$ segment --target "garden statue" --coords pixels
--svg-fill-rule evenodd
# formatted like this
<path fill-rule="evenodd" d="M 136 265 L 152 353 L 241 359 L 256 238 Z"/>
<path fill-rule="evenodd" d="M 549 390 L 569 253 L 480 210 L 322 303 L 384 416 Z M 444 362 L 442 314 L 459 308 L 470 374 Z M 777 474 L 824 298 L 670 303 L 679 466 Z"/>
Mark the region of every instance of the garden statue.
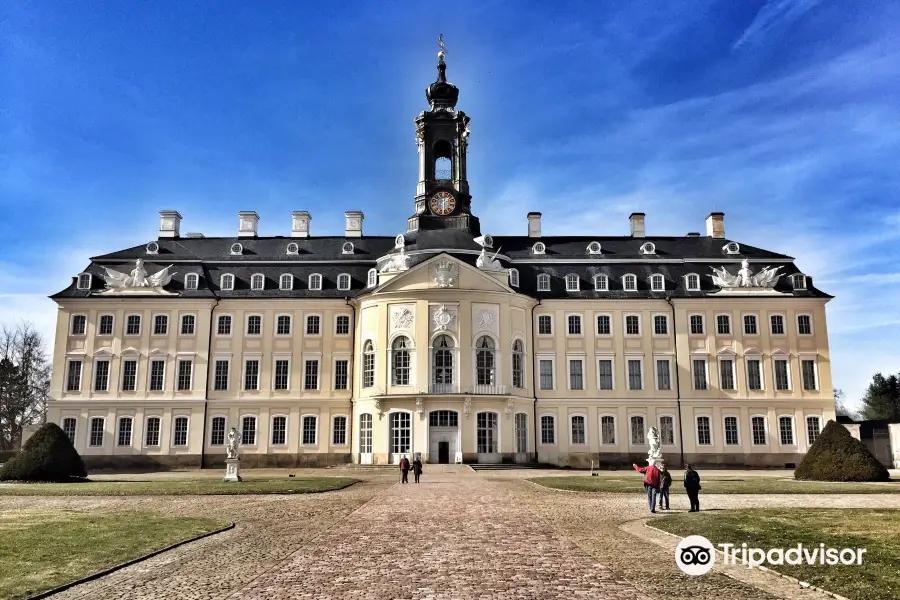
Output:
<path fill-rule="evenodd" d="M 239 465 L 240 459 L 238 454 L 239 438 L 239 434 L 235 427 L 232 427 L 227 435 L 226 448 L 226 472 L 224 482 L 240 482 L 242 479 L 239 474 Z"/>
<path fill-rule="evenodd" d="M 647 459 L 648 465 L 654 465 L 659 468 L 663 468 L 664 462 L 661 450 L 661 442 L 659 432 L 656 427 L 652 427 L 649 429 L 648 436 L 649 450 Z"/>

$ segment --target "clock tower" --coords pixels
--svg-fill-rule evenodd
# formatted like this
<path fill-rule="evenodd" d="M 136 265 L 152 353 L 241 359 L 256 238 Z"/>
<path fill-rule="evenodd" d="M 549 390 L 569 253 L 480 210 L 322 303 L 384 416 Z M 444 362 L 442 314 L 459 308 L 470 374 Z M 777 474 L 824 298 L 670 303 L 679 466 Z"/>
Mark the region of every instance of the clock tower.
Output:
<path fill-rule="evenodd" d="M 429 230 L 464 230 L 475 236 L 480 235 L 479 219 L 471 214 L 471 199 L 467 177 L 466 160 L 470 118 L 464 112 L 455 110 L 460 90 L 446 79 L 445 51 L 442 38 L 438 38 L 441 51 L 438 53 L 437 80 L 426 88 L 426 97 L 431 108 L 421 113 L 415 118 L 418 153 L 418 181 L 415 202 L 415 214 L 408 219 L 408 233 Z"/>

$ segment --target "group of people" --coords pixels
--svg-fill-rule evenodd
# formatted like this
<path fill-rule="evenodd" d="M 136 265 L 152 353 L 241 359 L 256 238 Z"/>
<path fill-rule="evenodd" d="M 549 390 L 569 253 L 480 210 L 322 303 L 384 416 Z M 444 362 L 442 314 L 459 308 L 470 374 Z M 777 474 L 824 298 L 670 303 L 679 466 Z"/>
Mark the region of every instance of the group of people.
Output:
<path fill-rule="evenodd" d="M 644 486 L 647 493 L 649 509 L 651 513 L 656 513 L 657 507 L 661 510 L 670 510 L 670 497 L 669 492 L 672 481 L 671 475 L 664 464 L 660 468 L 653 464 L 643 467 L 633 464 L 635 470 L 645 475 Z M 699 505 L 700 477 L 690 464 L 688 464 L 684 476 L 684 486 L 690 502 L 690 512 L 698 512 L 700 509 Z"/>
<path fill-rule="evenodd" d="M 415 483 L 419 483 L 420 477 L 422 473 L 422 462 L 418 455 L 411 464 L 408 458 L 404 456 L 400 461 L 401 479 L 401 483 L 405 484 L 408 483 L 408 474 L 411 469 L 414 474 L 414 479 Z"/>

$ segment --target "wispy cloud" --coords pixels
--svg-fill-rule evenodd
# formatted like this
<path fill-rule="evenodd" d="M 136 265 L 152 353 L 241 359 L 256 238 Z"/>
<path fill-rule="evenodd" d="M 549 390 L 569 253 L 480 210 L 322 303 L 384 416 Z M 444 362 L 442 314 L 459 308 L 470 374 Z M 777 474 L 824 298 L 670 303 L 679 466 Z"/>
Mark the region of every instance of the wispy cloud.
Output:
<path fill-rule="evenodd" d="M 788 27 L 821 2 L 821 0 L 768 0 L 742 34 L 733 44 L 732 51 L 745 45 L 756 43 L 759 38 L 763 38 L 775 32 L 782 31 Z"/>

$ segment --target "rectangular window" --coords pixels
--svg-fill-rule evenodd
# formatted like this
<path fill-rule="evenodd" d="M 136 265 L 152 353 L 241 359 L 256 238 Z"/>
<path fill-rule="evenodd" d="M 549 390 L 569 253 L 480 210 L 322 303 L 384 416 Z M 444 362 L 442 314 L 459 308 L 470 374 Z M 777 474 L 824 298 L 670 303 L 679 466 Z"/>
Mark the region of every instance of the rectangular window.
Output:
<path fill-rule="evenodd" d="M 626 316 L 626 335 L 640 335 L 640 320 L 638 316 L 634 315 Z"/>
<path fill-rule="evenodd" d="M 72 320 L 71 335 L 76 336 L 84 336 L 86 333 L 86 316 L 82 315 L 73 315 Z"/>
<path fill-rule="evenodd" d="M 611 335 L 611 317 L 608 315 L 599 315 L 596 317 L 597 325 L 597 335 Z"/>
<path fill-rule="evenodd" d="M 757 335 L 758 331 L 757 326 L 757 319 L 755 315 L 744 315 L 744 331 L 746 335 Z"/>
<path fill-rule="evenodd" d="M 302 439 L 302 445 L 314 445 L 316 442 L 316 433 L 317 417 L 313 416 L 303 416 Z"/>
<path fill-rule="evenodd" d="M 719 361 L 720 379 L 720 387 L 724 390 L 735 390 L 734 367 L 734 362 L 730 359 L 723 359 Z"/>
<path fill-rule="evenodd" d="M 272 445 L 282 445 L 286 444 L 287 424 L 287 416 L 274 416 L 272 422 Z"/>
<path fill-rule="evenodd" d="M 193 336 L 195 332 L 196 319 L 194 315 L 183 315 L 181 321 L 181 335 L 186 336 Z"/>
<path fill-rule="evenodd" d="M 754 416 L 751 420 L 753 443 L 755 445 L 766 445 L 765 418 L 760 416 Z"/>
<path fill-rule="evenodd" d="M 123 360 L 122 365 L 122 391 L 136 391 L 137 371 L 137 366 L 138 364 L 136 360 Z"/>
<path fill-rule="evenodd" d="M 98 335 L 113 335 L 113 329 L 114 317 L 111 315 L 102 315 L 100 318 L 98 330 Z"/>
<path fill-rule="evenodd" d="M 628 360 L 629 390 L 642 390 L 642 375 L 641 360 Z"/>
<path fill-rule="evenodd" d="M 708 417 L 702 416 L 697 418 L 697 431 L 698 445 L 712 445 L 711 437 L 710 418 Z"/>
<path fill-rule="evenodd" d="M 242 445 L 256 445 L 256 428 L 257 420 L 255 416 L 246 416 L 242 419 L 241 442 Z"/>
<path fill-rule="evenodd" d="M 173 436 L 173 446 L 187 446 L 188 430 L 188 417 L 177 417 L 174 419 Z"/>
<path fill-rule="evenodd" d="M 213 417 L 211 425 L 210 445 L 215 446 L 220 446 L 224 445 L 225 441 L 226 417 L 221 416 Z"/>
<path fill-rule="evenodd" d="M 538 318 L 538 333 L 541 335 L 552 335 L 552 318 L 548 315 L 539 315 Z"/>
<path fill-rule="evenodd" d="M 615 431 L 615 417 L 611 416 L 601 416 L 601 444 L 616 444 Z"/>
<path fill-rule="evenodd" d="M 110 362 L 111 361 L 105 360 L 95 362 L 95 372 L 94 391 L 107 391 L 109 384 Z"/>
<path fill-rule="evenodd" d="M 572 444 L 586 444 L 585 420 L 585 416 L 571 416 L 571 430 Z"/>
<path fill-rule="evenodd" d="M 730 319 L 730 315 L 719 315 L 716 317 L 717 321 L 717 331 L 719 335 L 731 335 Z"/>
<path fill-rule="evenodd" d="M 344 390 L 348 389 L 349 383 L 349 360 L 336 360 L 334 364 L 334 390 Z"/>
<path fill-rule="evenodd" d="M 346 445 L 347 427 L 347 417 L 341 416 L 335 416 L 333 422 L 333 445 Z"/>
<path fill-rule="evenodd" d="M 674 445 L 675 441 L 674 434 L 674 418 L 670 416 L 660 416 L 660 442 L 664 445 Z"/>
<path fill-rule="evenodd" d="M 359 428 L 359 437 L 360 453 L 371 453 L 373 445 L 372 434 L 372 414 L 361 414 L 359 419 L 360 423 Z"/>
<path fill-rule="evenodd" d="M 90 424 L 90 433 L 89 446 L 94 447 L 101 447 L 103 444 L 104 435 L 105 419 L 96 417 L 91 419 Z"/>
<path fill-rule="evenodd" d="M 165 369 L 165 360 L 152 360 L 150 363 L 150 380 L 149 391 L 162 391 L 164 387 Z"/>
<path fill-rule="evenodd" d="M 312 315 L 307 317 L 306 335 L 320 335 L 320 316 Z"/>
<path fill-rule="evenodd" d="M 771 315 L 770 319 L 771 327 L 771 335 L 785 335 L 784 322 L 784 317 L 781 315 Z"/>
<path fill-rule="evenodd" d="M 178 360 L 178 380 L 177 387 L 178 391 L 189 391 L 192 387 L 192 382 L 193 362 L 190 360 Z"/>
<path fill-rule="evenodd" d="M 128 315 L 126 321 L 126 335 L 135 336 L 140 335 L 141 323 L 141 315 Z"/>
<path fill-rule="evenodd" d="M 802 368 L 803 388 L 805 390 L 817 390 L 816 364 L 815 360 L 802 360 L 801 363 Z"/>
<path fill-rule="evenodd" d="M 319 360 L 307 360 L 305 363 L 304 390 L 318 390 L 319 366 Z"/>
<path fill-rule="evenodd" d="M 350 317 L 345 315 L 341 315 L 336 318 L 336 322 L 335 335 L 348 335 L 350 327 Z"/>
<path fill-rule="evenodd" d="M 776 359 L 773 361 L 774 365 L 775 383 L 776 389 L 782 391 L 790 389 L 790 385 L 787 360 L 781 359 Z"/>
<path fill-rule="evenodd" d="M 668 335 L 668 319 L 666 315 L 654 315 L 654 335 Z"/>
<path fill-rule="evenodd" d="M 119 422 L 117 445 L 120 446 L 130 446 L 132 442 L 132 437 L 133 421 L 131 417 L 120 417 Z"/>
<path fill-rule="evenodd" d="M 541 390 L 553 390 L 553 360 L 540 360 L 539 363 L 540 387 Z"/>
<path fill-rule="evenodd" d="M 244 381 L 244 390 L 259 390 L 259 359 L 245 360 Z"/>
<path fill-rule="evenodd" d="M 738 418 L 733 416 L 726 416 L 724 421 L 725 445 L 739 445 Z"/>
<path fill-rule="evenodd" d="M 287 390 L 289 385 L 289 361 L 285 359 L 279 359 L 275 361 L 274 388 L 276 390 Z"/>
<path fill-rule="evenodd" d="M 748 384 L 749 389 L 757 391 L 762 390 L 761 364 L 760 360 L 752 359 L 754 360 L 747 360 Z"/>
<path fill-rule="evenodd" d="M 582 323 L 581 316 L 577 315 L 568 315 L 568 335 L 581 335 L 582 331 Z"/>
<path fill-rule="evenodd" d="M 631 443 L 635 445 L 642 445 L 646 443 L 644 424 L 644 418 L 641 416 L 633 416 L 630 418 L 631 430 Z"/>
<path fill-rule="evenodd" d="M 553 416 L 547 415 L 541 416 L 541 444 L 555 444 L 555 420 Z"/>
<path fill-rule="evenodd" d="M 70 360 L 68 364 L 67 380 L 66 391 L 80 391 L 81 384 L 82 364 L 82 360 Z"/>
<path fill-rule="evenodd" d="M 154 318 L 154 326 L 153 335 L 160 336 L 167 335 L 168 329 L 168 315 L 156 315 Z"/>
<path fill-rule="evenodd" d="M 812 335 L 812 330 L 811 317 L 808 315 L 800 315 L 797 317 L 798 329 L 798 333 L 801 335 Z"/>
<path fill-rule="evenodd" d="M 704 332 L 704 324 L 702 315 L 690 315 L 690 333 L 693 335 L 702 335 Z"/>
<path fill-rule="evenodd" d="M 159 446 L 161 421 L 159 417 L 147 417 L 146 428 L 145 445 L 154 447 Z"/>
<path fill-rule="evenodd" d="M 656 361 L 657 379 L 657 388 L 660 390 L 671 390 L 671 384 L 670 361 L 667 359 L 659 359 Z"/>
<path fill-rule="evenodd" d="M 232 317 L 228 315 L 223 315 L 218 318 L 217 334 L 224 336 L 231 335 L 232 323 Z"/>
<path fill-rule="evenodd" d="M 584 390 L 583 365 L 583 361 L 579 359 L 573 359 L 569 361 L 570 390 Z"/>
<path fill-rule="evenodd" d="M 63 419 L 62 423 L 62 427 L 63 431 L 66 435 L 72 444 L 74 445 L 76 436 L 76 418 L 68 417 Z"/>
<path fill-rule="evenodd" d="M 276 332 L 277 335 L 290 335 L 291 331 L 291 317 L 287 315 L 282 315 L 277 317 Z"/>
<path fill-rule="evenodd" d="M 695 390 L 707 390 L 708 386 L 706 369 L 707 361 L 704 359 L 692 359 L 693 371 L 693 382 Z"/>
<path fill-rule="evenodd" d="M 808 441 L 809 445 L 814 444 L 817 440 L 820 434 L 821 429 L 820 426 L 820 421 L 819 417 L 815 416 L 807 417 L 807 429 Z"/>
<path fill-rule="evenodd" d="M 783 416 L 779 418 L 780 441 L 782 445 L 794 445 L 793 420 L 791 417 Z"/>
<path fill-rule="evenodd" d="M 600 390 L 613 390 L 613 361 L 610 359 L 598 359 L 598 386 Z"/>
<path fill-rule="evenodd" d="M 247 334 L 252 336 L 261 335 L 262 323 L 262 317 L 258 315 L 250 315 L 247 319 Z"/>
<path fill-rule="evenodd" d="M 214 367 L 214 390 L 223 391 L 228 389 L 229 371 L 230 364 L 228 360 L 216 360 Z"/>

